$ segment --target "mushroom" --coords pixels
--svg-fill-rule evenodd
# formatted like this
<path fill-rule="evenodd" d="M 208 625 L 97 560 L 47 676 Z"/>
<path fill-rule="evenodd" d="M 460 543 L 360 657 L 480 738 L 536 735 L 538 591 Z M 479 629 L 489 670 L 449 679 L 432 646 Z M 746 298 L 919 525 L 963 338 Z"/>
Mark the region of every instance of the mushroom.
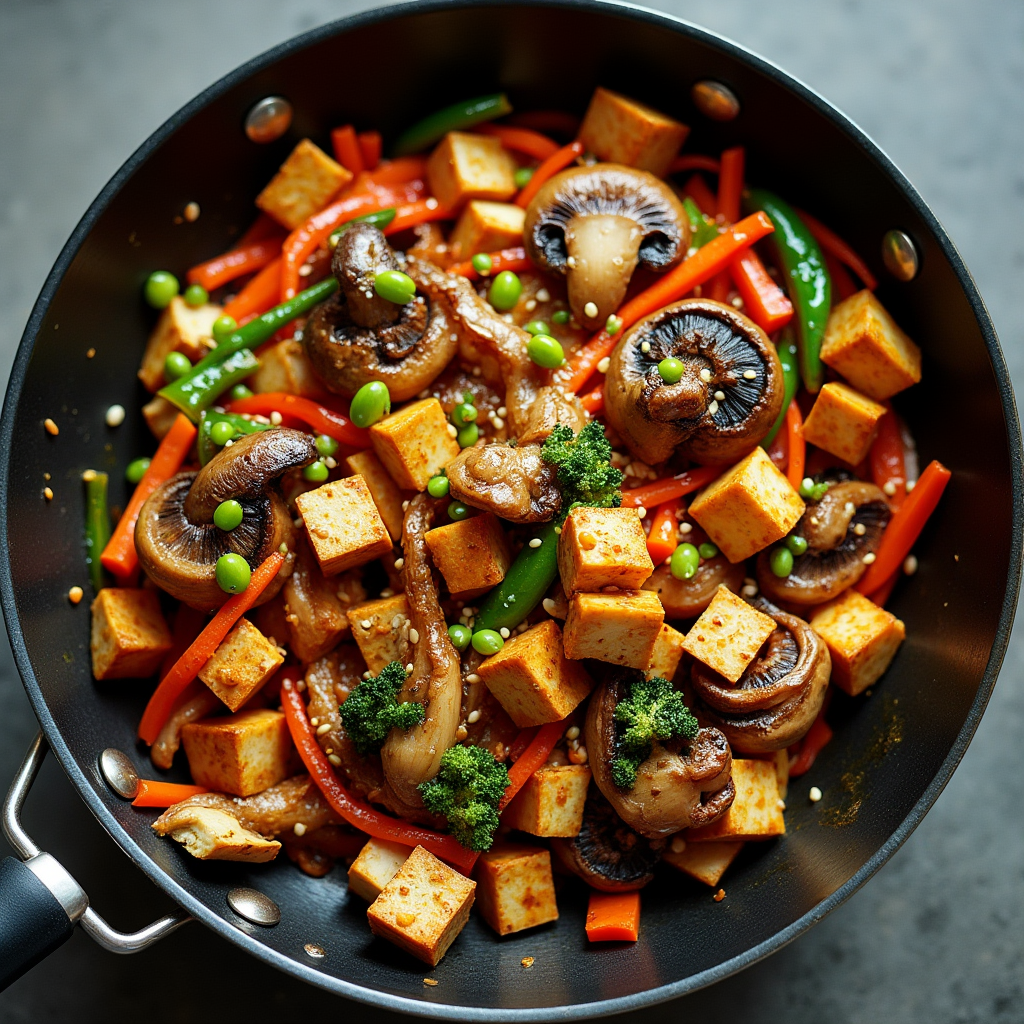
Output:
<path fill-rule="evenodd" d="M 438 376 L 455 354 L 458 344 L 442 307 L 419 296 L 401 306 L 378 296 L 373 286 L 377 273 L 404 268 L 379 229 L 367 223 L 356 222 L 343 231 L 332 259 L 332 270 L 340 285 L 340 291 L 313 310 L 303 332 L 303 343 L 315 371 L 330 391 L 349 397 L 370 381 L 384 381 L 393 401 L 403 401 L 416 395 Z"/>
<path fill-rule="evenodd" d="M 275 481 L 286 471 L 313 463 L 318 456 L 311 436 L 290 428 L 278 428 L 245 436 L 219 451 L 201 470 L 180 472 L 156 489 L 142 507 L 135 529 L 135 544 L 141 566 L 149 578 L 167 593 L 196 609 L 208 611 L 221 605 L 229 597 L 217 584 L 215 571 L 218 558 L 229 551 L 241 555 L 253 569 L 283 546 L 290 552 L 285 570 L 266 589 L 256 603 L 262 604 L 277 595 L 294 560 L 295 530 L 291 515 Z M 227 499 L 237 500 L 243 507 L 243 521 L 232 531 L 221 530 L 212 520 L 217 507 Z"/>
<path fill-rule="evenodd" d="M 720 554 L 710 559 L 702 559 L 696 572 L 690 579 L 682 580 L 673 576 L 668 565 L 660 565 L 643 585 L 643 589 L 657 593 L 664 607 L 666 619 L 692 619 L 700 615 L 711 602 L 720 585 L 724 585 L 734 593 L 738 593 L 744 579 L 745 567 L 743 563 L 733 564 Z"/>
<path fill-rule="evenodd" d="M 690 223 L 681 201 L 664 181 L 645 171 L 616 164 L 601 164 L 572 168 L 555 175 L 539 190 L 527 209 L 524 227 L 524 241 L 527 253 L 537 266 L 566 277 L 569 303 L 575 319 L 590 329 L 599 329 L 620 306 L 638 262 L 653 270 L 664 271 L 685 257 L 690 239 Z"/>
<path fill-rule="evenodd" d="M 856 583 L 867 569 L 864 559 L 876 552 L 891 515 L 883 492 L 874 484 L 852 479 L 843 471 L 832 470 L 827 478 L 833 481 L 822 498 L 810 503 L 792 533 L 807 540 L 808 547 L 805 553 L 794 558 L 792 571 L 782 579 L 771 572 L 770 551 L 765 550 L 758 557 L 756 571 L 761 590 L 772 600 L 800 605 L 815 605 L 829 600 Z"/>
<path fill-rule="evenodd" d="M 782 369 L 775 349 L 761 328 L 730 306 L 704 299 L 688 299 L 668 306 L 640 321 L 621 338 L 612 354 L 605 384 L 605 411 L 608 420 L 634 456 L 651 465 L 668 459 L 674 452 L 702 464 L 731 463 L 752 449 L 768 432 L 781 410 L 784 388 Z M 659 363 L 670 356 L 683 363 L 683 375 L 677 383 L 668 385 L 659 372 Z"/>
<path fill-rule="evenodd" d="M 775 620 L 778 625 L 735 685 L 701 663 L 694 660 L 691 670 L 691 681 L 700 717 L 721 731 L 733 749 L 744 754 L 764 754 L 785 748 L 802 739 L 811 726 L 823 705 L 831 670 L 831 659 L 827 646 L 804 620 L 781 610 L 763 597 L 749 601 L 752 605 Z"/>
<path fill-rule="evenodd" d="M 482 446 L 465 448 L 446 468 L 452 498 L 493 513 L 506 521 L 523 524 L 551 520 L 560 509 L 561 494 L 557 484 L 557 469 L 542 458 L 540 444 L 511 447 L 504 444 L 495 443 Z"/>

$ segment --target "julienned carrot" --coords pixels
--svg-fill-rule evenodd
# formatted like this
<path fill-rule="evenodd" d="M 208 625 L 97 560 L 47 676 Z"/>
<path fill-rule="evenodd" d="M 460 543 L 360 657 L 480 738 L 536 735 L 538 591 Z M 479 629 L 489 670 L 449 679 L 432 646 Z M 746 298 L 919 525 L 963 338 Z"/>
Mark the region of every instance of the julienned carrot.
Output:
<path fill-rule="evenodd" d="M 670 164 L 667 173 L 672 174 L 688 171 L 698 171 L 702 170 L 717 174 L 720 170 L 720 163 L 718 159 L 710 156 L 699 154 L 688 154 L 675 157 Z"/>
<path fill-rule="evenodd" d="M 546 763 L 552 751 L 563 735 L 567 727 L 563 720 L 541 726 L 523 752 L 509 769 L 509 783 L 499 805 L 499 811 L 507 806 L 534 772 Z"/>
<path fill-rule="evenodd" d="M 731 277 L 728 268 L 715 275 L 709 283 L 704 293 L 705 297 L 717 302 L 726 303 L 732 284 Z"/>
<path fill-rule="evenodd" d="M 567 167 L 578 159 L 584 152 L 583 143 L 575 141 L 558 150 L 540 164 L 527 184 L 520 192 L 515 201 L 517 205 L 525 209 L 546 182 L 553 176 Z"/>
<path fill-rule="evenodd" d="M 803 419 L 797 402 L 793 399 L 787 409 L 785 421 L 787 439 L 788 459 L 786 474 L 790 484 L 798 490 L 804 477 L 806 454 L 806 444 L 803 432 Z"/>
<path fill-rule="evenodd" d="M 205 787 L 187 784 L 179 784 L 155 780 L 139 779 L 139 788 L 135 797 L 132 801 L 132 806 L 151 808 L 167 808 L 190 797 L 209 792 Z"/>
<path fill-rule="evenodd" d="M 589 942 L 614 941 L 636 942 L 638 937 L 640 918 L 640 892 L 607 893 L 591 890 L 585 928 Z"/>
<path fill-rule="evenodd" d="M 604 393 L 604 385 L 602 383 L 580 398 L 580 402 L 583 407 L 592 417 L 596 417 L 603 411 L 605 398 Z"/>
<path fill-rule="evenodd" d="M 677 513 L 684 507 L 680 498 L 675 498 L 657 506 L 652 521 L 650 531 L 647 538 L 647 550 L 656 568 L 661 565 L 673 554 L 677 546 L 679 522 Z"/>
<path fill-rule="evenodd" d="M 233 317 L 240 325 L 248 319 L 266 312 L 279 303 L 281 289 L 281 274 L 282 260 L 280 256 L 269 263 L 245 285 L 241 291 L 223 307 L 223 315 Z"/>
<path fill-rule="evenodd" d="M 277 258 L 281 250 L 282 242 L 281 238 L 270 238 L 237 248 L 187 270 L 186 279 L 191 284 L 198 284 L 210 292 L 240 277 L 258 271 Z"/>
<path fill-rule="evenodd" d="M 795 777 L 805 774 L 813 765 L 817 756 L 833 737 L 833 731 L 825 719 L 827 708 L 827 703 L 819 713 L 809 730 L 799 744 L 796 758 L 789 770 L 789 777 Z"/>
<path fill-rule="evenodd" d="M 359 132 L 357 138 L 365 170 L 371 172 L 375 171 L 380 163 L 382 148 L 382 137 L 380 132 L 375 131 Z"/>
<path fill-rule="evenodd" d="M 284 556 L 274 551 L 252 574 L 248 587 L 242 592 L 229 598 L 221 607 L 196 639 L 159 683 L 146 706 L 138 728 L 139 737 L 152 746 L 178 698 L 195 677 L 239 619 L 251 608 L 278 573 L 284 562 Z"/>
<path fill-rule="evenodd" d="M 241 248 L 259 241 L 275 237 L 283 239 L 287 233 L 285 228 L 277 221 L 268 214 L 261 212 L 253 223 L 239 239 L 235 248 Z"/>
<path fill-rule="evenodd" d="M 483 124 L 475 128 L 476 132 L 498 138 L 504 148 L 525 154 L 539 161 L 545 161 L 560 149 L 559 144 L 537 131 L 523 127 L 489 124 Z"/>
<path fill-rule="evenodd" d="M 718 195 L 718 213 L 729 223 L 734 223 L 740 219 L 745 162 L 745 148 L 740 146 L 724 150 L 721 155 Z"/>
<path fill-rule="evenodd" d="M 515 272 L 531 269 L 534 265 L 527 256 L 524 247 L 514 247 L 487 254 L 491 261 L 490 277 L 503 270 L 509 270 Z M 471 261 L 465 261 L 453 265 L 449 272 L 475 280 L 481 276 L 474 267 Z"/>
<path fill-rule="evenodd" d="M 331 140 L 336 160 L 354 175 L 362 173 L 365 169 L 362 154 L 353 125 L 346 125 L 331 130 Z"/>
<path fill-rule="evenodd" d="M 723 472 L 724 466 L 706 466 L 691 469 L 672 477 L 663 478 L 648 484 L 622 492 L 622 506 L 652 508 L 697 490 L 718 477 Z"/>
<path fill-rule="evenodd" d="M 426 157 L 414 156 L 399 158 L 385 162 L 371 172 L 364 174 L 360 183 L 368 187 L 389 187 L 425 179 L 427 166 Z"/>
<path fill-rule="evenodd" d="M 717 199 L 700 174 L 693 174 L 684 185 L 684 195 L 690 196 L 704 214 L 712 218 L 716 217 L 717 209 Z"/>
<path fill-rule="evenodd" d="M 729 273 L 743 301 L 746 314 L 768 334 L 772 334 L 784 327 L 792 318 L 794 310 L 789 298 L 769 274 L 760 258 L 754 250 L 748 249 L 730 264 Z"/>
<path fill-rule="evenodd" d="M 347 416 L 313 400 L 285 392 L 273 392 L 254 395 L 232 401 L 226 408 L 230 413 L 269 416 L 275 412 L 280 413 L 283 419 L 291 417 L 305 424 L 318 434 L 325 434 L 334 438 L 343 444 L 362 449 L 369 446 L 369 435 L 366 429 L 355 426 Z"/>
<path fill-rule="evenodd" d="M 881 419 L 877 436 L 870 450 L 869 457 L 872 478 L 875 484 L 885 492 L 888 503 L 893 512 L 901 506 L 906 497 L 906 476 L 903 443 L 898 419 L 889 402 L 885 402 L 889 410 Z"/>
<path fill-rule="evenodd" d="M 136 488 L 101 555 L 101 562 L 104 568 L 115 575 L 122 585 L 133 576 L 138 566 L 138 561 L 134 540 L 135 527 L 141 508 L 148 497 L 163 483 L 178 471 L 188 454 L 196 437 L 196 427 L 180 412 L 170 430 L 161 442 L 148 468 Z"/>
<path fill-rule="evenodd" d="M 883 534 L 875 559 L 856 586 L 860 593 L 868 595 L 877 590 L 901 567 L 941 497 L 951 476 L 950 470 L 934 459 L 926 468 L 920 478 L 899 509 L 895 511 Z"/>
<path fill-rule="evenodd" d="M 539 726 L 525 727 L 518 733 L 515 739 L 509 748 L 508 753 L 509 760 L 514 764 L 522 755 L 529 746 L 539 730 Z"/>
<path fill-rule="evenodd" d="M 802 209 L 797 209 L 798 214 L 824 251 L 832 254 L 842 263 L 854 271 L 866 288 L 873 291 L 877 289 L 878 284 L 877 280 L 860 256 L 841 238 L 825 225 Z"/>
<path fill-rule="evenodd" d="M 409 203 L 397 205 L 394 219 L 384 228 L 384 235 L 390 236 L 414 226 L 432 221 L 451 219 L 453 216 L 452 212 L 442 205 L 433 196 Z"/>

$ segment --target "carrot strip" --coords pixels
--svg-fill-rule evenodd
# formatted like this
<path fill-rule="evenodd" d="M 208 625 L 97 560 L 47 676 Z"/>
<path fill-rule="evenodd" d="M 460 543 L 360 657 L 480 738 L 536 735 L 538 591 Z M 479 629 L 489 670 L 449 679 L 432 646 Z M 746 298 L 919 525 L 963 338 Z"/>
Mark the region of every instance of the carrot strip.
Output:
<path fill-rule="evenodd" d="M 331 130 L 331 139 L 335 160 L 355 175 L 362 173 L 365 169 L 361 151 L 354 128 L 351 124 Z"/>
<path fill-rule="evenodd" d="M 357 140 L 362 158 L 364 169 L 368 171 L 374 171 L 380 163 L 382 150 L 382 137 L 379 131 L 358 132 Z"/>
<path fill-rule="evenodd" d="M 786 325 L 793 317 L 794 309 L 787 295 L 771 277 L 757 253 L 753 249 L 749 249 L 730 264 L 729 273 L 744 303 L 745 311 L 766 333 L 773 334 Z"/>
<path fill-rule="evenodd" d="M 544 765 L 568 726 L 564 720 L 541 726 L 518 758 L 509 770 L 509 783 L 499 805 L 499 811 L 508 805 L 533 773 Z"/>
<path fill-rule="evenodd" d="M 269 392 L 250 396 L 232 401 L 226 408 L 232 413 L 269 416 L 276 411 L 284 417 L 290 416 L 306 425 L 316 433 L 329 435 L 344 444 L 362 449 L 370 445 L 368 430 L 355 426 L 347 416 L 310 399 L 284 392 Z"/>
<path fill-rule="evenodd" d="M 766 453 L 771 461 L 785 474 L 788 464 L 788 439 L 786 431 L 780 430 L 767 449 Z"/>
<path fill-rule="evenodd" d="M 285 228 L 277 221 L 268 214 L 261 212 L 252 224 L 236 243 L 236 248 L 240 248 L 274 237 L 283 239 L 287 233 Z"/>
<path fill-rule="evenodd" d="M 797 209 L 797 213 L 808 229 L 825 251 L 832 254 L 843 264 L 853 270 L 867 288 L 872 291 L 876 290 L 878 285 L 877 280 L 860 256 L 841 238 L 820 221 L 801 209 Z"/>
<path fill-rule="evenodd" d="M 247 283 L 243 289 L 223 307 L 223 315 L 233 317 L 240 325 L 244 321 L 267 311 L 279 303 L 281 288 L 281 276 L 282 258 L 278 257 L 269 263 Z"/>
<path fill-rule="evenodd" d="M 745 163 L 745 148 L 740 146 L 724 150 L 721 157 L 717 202 L 718 208 L 717 212 L 730 224 L 740 220 Z"/>
<path fill-rule="evenodd" d="M 647 550 L 656 568 L 661 565 L 673 554 L 677 546 L 679 522 L 677 514 L 684 506 L 680 497 L 657 505 L 647 539 Z"/>
<path fill-rule="evenodd" d="M 410 203 L 398 205 L 393 219 L 383 231 L 387 237 L 407 229 L 428 222 L 453 218 L 453 213 L 432 197 L 427 197 Z"/>
<path fill-rule="evenodd" d="M 520 192 L 515 201 L 517 205 L 525 209 L 543 186 L 549 179 L 576 161 L 584 152 L 583 143 L 575 141 L 558 150 L 540 164 L 527 184 Z"/>
<path fill-rule="evenodd" d="M 508 753 L 509 759 L 513 764 L 519 759 L 532 742 L 540 728 L 539 726 L 525 727 L 519 732 L 510 747 Z"/>
<path fill-rule="evenodd" d="M 875 484 L 884 490 L 890 508 L 894 511 L 901 506 L 906 497 L 906 476 L 903 444 L 899 422 L 890 402 L 886 401 L 885 404 L 889 410 L 881 419 L 878 433 L 869 453 L 871 476 Z M 893 490 L 892 495 L 887 488 Z"/>
<path fill-rule="evenodd" d="M 901 573 L 897 572 L 890 575 L 884 584 L 875 591 L 867 595 L 872 602 L 880 607 L 884 607 L 888 601 Z"/>
<path fill-rule="evenodd" d="M 699 489 L 722 474 L 724 466 L 705 466 L 695 468 L 671 477 L 661 479 L 624 492 L 622 496 L 622 506 L 651 508 L 680 497 Z"/>
<path fill-rule="evenodd" d="M 190 284 L 201 284 L 209 293 L 237 278 L 258 271 L 277 258 L 281 250 L 282 242 L 281 238 L 270 238 L 237 248 L 204 263 L 195 266 L 187 271 L 186 278 Z"/>
<path fill-rule="evenodd" d="M 543 162 L 555 154 L 560 148 L 556 142 L 541 133 L 528 128 L 503 125 L 485 124 L 477 126 L 475 132 L 498 138 L 504 148 L 525 154 Z"/>
<path fill-rule="evenodd" d="M 525 247 L 513 247 L 488 254 L 491 260 L 491 269 L 488 276 L 492 276 L 500 271 L 509 270 L 516 272 L 533 268 L 533 262 L 526 256 Z M 476 281 L 481 276 L 473 266 L 471 261 L 465 261 L 452 265 L 450 272 Z"/>
<path fill-rule="evenodd" d="M 640 918 L 640 891 L 609 893 L 591 890 L 586 921 L 586 933 L 589 942 L 614 941 L 636 942 L 638 937 Z"/>
<path fill-rule="evenodd" d="M 167 673 L 198 636 L 206 623 L 207 616 L 202 612 L 183 604 L 179 604 L 172 630 L 172 646 L 165 656 L 161 664 L 160 673 L 161 678 Z"/>
<path fill-rule="evenodd" d="M 803 418 L 797 402 L 793 399 L 788 406 L 785 419 L 788 452 L 787 479 L 794 488 L 799 489 L 801 483 L 804 478 L 806 455 L 806 444 L 803 432 Z"/>
<path fill-rule="evenodd" d="M 833 731 L 826 721 L 825 716 L 828 706 L 826 702 L 805 736 L 799 743 L 795 760 L 788 770 L 791 778 L 805 774 L 813 765 L 818 755 L 833 737 Z"/>
<path fill-rule="evenodd" d="M 848 298 L 860 290 L 858 286 L 844 265 L 830 253 L 824 252 L 826 267 L 832 282 L 832 301 L 833 305 Z"/>
<path fill-rule="evenodd" d="M 700 154 L 677 155 L 668 166 L 668 175 L 690 171 L 708 171 L 715 174 L 719 174 L 721 165 L 719 160 L 711 156 Z"/>
<path fill-rule="evenodd" d="M 713 218 L 717 215 L 717 199 L 704 180 L 699 174 L 693 174 L 684 186 L 684 195 L 689 196 L 697 205 L 703 213 Z"/>
<path fill-rule="evenodd" d="M 603 411 L 605 399 L 604 392 L 604 385 L 600 384 L 590 392 L 582 396 L 580 400 L 582 406 L 592 417 L 596 417 Z"/>
<path fill-rule="evenodd" d="M 420 156 L 408 156 L 399 158 L 381 163 L 375 170 L 362 176 L 362 184 L 367 188 L 380 187 L 388 187 L 402 185 L 419 180 L 425 179 L 427 170 L 427 158 Z"/>
<path fill-rule="evenodd" d="M 543 133 L 561 135 L 570 138 L 575 137 L 581 121 L 577 116 L 564 111 L 554 110 L 537 110 L 513 114 L 506 119 L 508 124 L 529 129 Z"/>
<path fill-rule="evenodd" d="M 135 797 L 132 801 L 132 806 L 148 808 L 167 808 L 188 798 L 208 792 L 205 787 L 187 784 L 178 784 L 155 780 L 139 779 L 139 788 Z"/>

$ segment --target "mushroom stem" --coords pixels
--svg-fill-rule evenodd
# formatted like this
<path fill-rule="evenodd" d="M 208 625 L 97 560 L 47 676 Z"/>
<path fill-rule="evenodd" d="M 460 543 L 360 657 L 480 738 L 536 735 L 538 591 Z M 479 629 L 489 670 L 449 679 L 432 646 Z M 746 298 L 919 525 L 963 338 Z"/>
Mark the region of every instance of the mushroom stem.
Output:
<path fill-rule="evenodd" d="M 350 319 L 358 326 L 373 329 L 396 323 L 401 315 L 402 307 L 377 295 L 374 286 L 376 275 L 384 271 L 403 269 L 381 231 L 370 224 L 356 223 L 349 226 L 341 235 L 332 260 L 332 270 L 344 294 Z"/>
<path fill-rule="evenodd" d="M 648 373 L 649 396 L 647 402 L 647 412 L 651 419 L 659 422 L 672 423 L 689 420 L 695 420 L 703 414 L 710 403 L 707 383 L 701 379 L 697 362 L 687 362 L 685 366 L 684 377 L 674 385 L 665 385 L 656 369 Z"/>
<path fill-rule="evenodd" d="M 638 261 L 638 253 L 645 234 L 633 218 L 612 214 L 575 215 L 566 223 L 565 238 L 567 257 L 567 287 L 570 306 L 576 319 L 590 329 L 599 329 L 621 304 Z M 588 316 L 586 311 L 592 304 L 597 311 Z"/>

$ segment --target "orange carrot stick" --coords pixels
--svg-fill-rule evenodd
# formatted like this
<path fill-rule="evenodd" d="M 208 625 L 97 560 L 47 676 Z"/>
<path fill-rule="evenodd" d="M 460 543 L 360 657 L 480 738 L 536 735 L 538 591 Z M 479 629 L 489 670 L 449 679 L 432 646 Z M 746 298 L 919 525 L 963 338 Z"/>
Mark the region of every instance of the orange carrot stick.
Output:
<path fill-rule="evenodd" d="M 549 179 L 573 163 L 583 154 L 584 148 L 582 142 L 574 141 L 556 152 L 539 165 L 531 179 L 521 191 L 515 201 L 517 205 L 525 209 L 543 186 Z"/>
<path fill-rule="evenodd" d="M 590 392 L 580 398 L 581 406 L 593 417 L 600 415 L 604 408 L 604 386 L 603 383 L 597 386 Z"/>
<path fill-rule="evenodd" d="M 490 124 L 484 124 L 475 128 L 476 132 L 498 138 L 504 148 L 525 154 L 539 161 L 545 161 L 561 149 L 556 142 L 541 133 L 528 128 Z"/>
<path fill-rule="evenodd" d="M 745 148 L 741 146 L 724 150 L 721 157 L 717 202 L 718 206 L 717 212 L 729 223 L 734 223 L 740 219 L 745 163 Z"/>
<path fill-rule="evenodd" d="M 331 140 L 336 160 L 354 175 L 362 173 L 365 169 L 361 151 L 354 128 L 351 124 L 331 130 Z"/>
<path fill-rule="evenodd" d="M 753 249 L 749 249 L 730 264 L 729 273 L 743 301 L 746 314 L 768 334 L 773 334 L 787 324 L 792 318 L 794 310 L 789 298 L 769 274 L 760 258 Z"/>
<path fill-rule="evenodd" d="M 700 174 L 693 174 L 688 180 L 684 187 L 684 194 L 692 199 L 704 214 L 712 218 L 716 217 L 717 209 L 717 199 Z"/>
<path fill-rule="evenodd" d="M 875 484 L 884 490 L 890 508 L 894 511 L 900 507 L 906 497 L 906 475 L 903 443 L 898 418 L 889 401 L 885 401 L 886 406 L 890 410 L 881 418 L 878 434 L 870 450 L 869 457 L 872 478 Z"/>
<path fill-rule="evenodd" d="M 797 213 L 825 252 L 833 254 L 839 261 L 854 271 L 866 288 L 873 291 L 877 289 L 878 284 L 877 280 L 860 256 L 841 238 L 820 221 L 799 208 Z"/>
<path fill-rule="evenodd" d="M 205 787 L 187 784 L 179 784 L 156 780 L 139 779 L 139 788 L 135 797 L 132 801 L 132 806 L 148 808 L 167 808 L 188 798 L 208 792 Z"/>
<path fill-rule="evenodd" d="M 826 721 L 825 716 L 827 709 L 827 703 L 821 710 L 804 738 L 799 742 L 796 759 L 789 769 L 789 777 L 797 777 L 806 773 L 813 765 L 817 756 L 833 737 L 833 731 Z"/>
<path fill-rule="evenodd" d="M 497 273 L 506 270 L 516 272 L 533 268 L 533 264 L 526 255 L 525 248 L 520 246 L 489 253 L 491 261 L 491 267 L 488 276 L 492 276 Z M 470 260 L 454 264 L 449 271 L 472 280 L 477 280 L 480 276 Z"/>
<path fill-rule="evenodd" d="M 269 263 L 245 285 L 241 291 L 223 307 L 223 315 L 232 317 L 240 324 L 246 320 L 266 312 L 279 302 L 281 289 L 281 273 L 282 261 L 280 256 Z"/>
<path fill-rule="evenodd" d="M 199 284 L 209 292 L 211 292 L 235 279 L 260 270 L 279 256 L 283 240 L 279 238 L 270 238 L 237 248 L 189 269 L 185 277 L 190 284 Z"/>
<path fill-rule="evenodd" d="M 268 214 L 261 212 L 252 224 L 236 243 L 236 248 L 242 248 L 259 241 L 274 237 L 283 239 L 287 233 L 285 228 L 277 221 Z"/>
<path fill-rule="evenodd" d="M 647 548 L 655 567 L 662 565 L 673 553 L 677 547 L 679 522 L 677 513 L 684 507 L 680 497 L 657 505 L 647 539 Z"/>
<path fill-rule="evenodd" d="M 699 154 L 688 154 L 675 157 L 669 166 L 667 174 L 681 173 L 687 171 L 708 171 L 717 175 L 720 170 L 720 161 L 710 156 Z"/>
<path fill-rule="evenodd" d="M 525 749 L 509 769 L 509 783 L 499 805 L 499 811 L 507 806 L 534 772 L 544 765 L 568 726 L 564 720 L 541 726 Z"/>
<path fill-rule="evenodd" d="M 638 937 L 640 918 L 640 891 L 616 893 L 599 892 L 591 890 L 586 921 L 587 940 L 591 942 L 612 941 L 636 942 Z"/>
<path fill-rule="evenodd" d="M 357 140 L 360 150 L 365 171 L 375 171 L 380 163 L 382 148 L 382 135 L 376 131 L 369 131 L 357 134 Z"/>
<path fill-rule="evenodd" d="M 425 157 L 419 156 L 409 156 L 384 162 L 371 172 L 363 175 L 362 182 L 366 187 L 388 187 L 402 185 L 426 178 L 427 161 Z"/>
<path fill-rule="evenodd" d="M 622 492 L 622 506 L 651 508 L 680 497 L 697 490 L 721 475 L 725 467 L 719 466 L 705 466 L 691 469 L 672 477 L 663 478 L 648 484 Z"/>
<path fill-rule="evenodd" d="M 414 226 L 432 221 L 452 219 L 454 215 L 450 210 L 443 206 L 433 196 L 409 203 L 398 205 L 393 220 L 384 228 L 384 235 L 390 236 Z"/>
<path fill-rule="evenodd" d="M 799 489 L 801 483 L 804 478 L 806 455 L 806 444 L 803 433 L 803 419 L 798 405 L 795 399 L 788 405 L 785 421 L 788 452 L 787 479 L 794 488 Z"/>

